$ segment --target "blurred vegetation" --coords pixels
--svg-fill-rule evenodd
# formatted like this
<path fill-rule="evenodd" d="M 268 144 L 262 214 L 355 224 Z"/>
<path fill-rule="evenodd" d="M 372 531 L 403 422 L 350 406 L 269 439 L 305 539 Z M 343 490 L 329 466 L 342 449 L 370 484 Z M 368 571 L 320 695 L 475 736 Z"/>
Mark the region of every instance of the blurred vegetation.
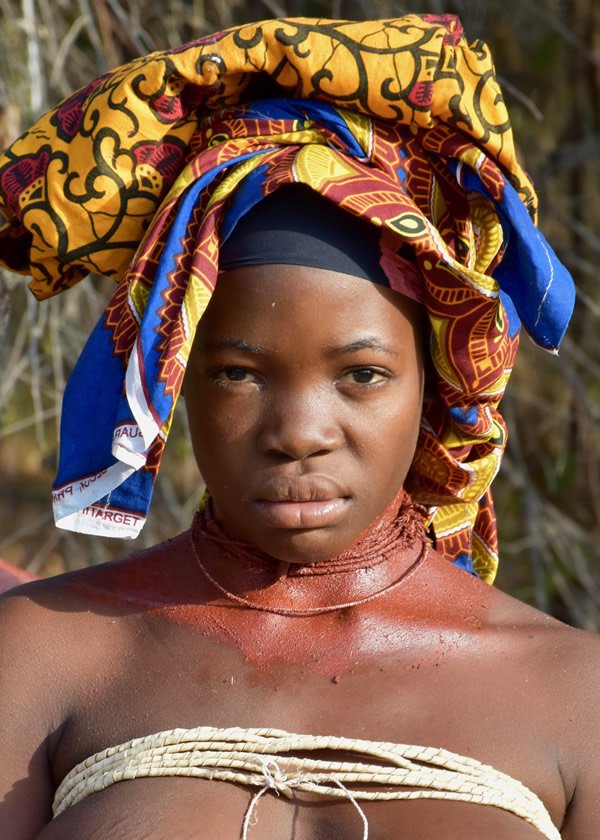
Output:
<path fill-rule="evenodd" d="M 600 293 L 596 283 L 600 253 L 600 5 L 594 0 L 508 0 L 398 3 L 393 0 L 263 0 L 259 3 L 235 0 L 93 0 L 0 0 L 0 147 L 4 147 L 44 111 L 95 76 L 142 53 L 171 46 L 236 23 L 283 15 L 304 15 L 354 19 L 397 16 L 409 12 L 458 13 L 470 39 L 481 38 L 491 45 L 510 111 L 521 156 L 540 193 L 541 226 L 576 279 L 579 298 L 572 326 L 559 358 L 547 356 L 525 340 L 504 407 L 513 434 L 495 490 L 501 533 L 500 587 L 574 624 L 600 630 L 600 357 L 599 353 Z M 96 277 L 57 299 L 38 305 L 27 291 L 25 279 L 0 274 L 0 413 L 0 556 L 38 573 L 49 574 L 104 560 L 159 540 L 188 526 L 198 499 L 198 477 L 187 447 L 183 418 L 179 416 L 167 450 L 148 525 L 135 544 L 59 532 L 51 523 L 49 491 L 56 459 L 57 428 L 64 382 L 83 342 L 102 309 L 111 283 Z"/>

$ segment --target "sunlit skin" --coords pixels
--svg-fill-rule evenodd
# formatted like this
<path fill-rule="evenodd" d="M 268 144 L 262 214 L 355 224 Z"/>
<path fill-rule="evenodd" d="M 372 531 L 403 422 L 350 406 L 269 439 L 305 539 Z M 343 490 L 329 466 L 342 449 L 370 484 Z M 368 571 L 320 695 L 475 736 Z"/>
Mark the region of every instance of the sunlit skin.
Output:
<path fill-rule="evenodd" d="M 51 805 L 56 786 L 79 761 L 132 738 L 180 727 L 271 727 L 288 731 L 443 747 L 485 762 L 523 782 L 542 798 L 564 840 L 592 840 L 600 835 L 600 766 L 593 734 L 598 730 L 598 640 L 546 616 L 465 573 L 432 550 L 395 542 L 380 565 L 338 570 L 326 562 L 351 545 L 394 498 L 410 467 L 419 427 L 423 386 L 423 314 L 416 304 L 368 281 L 314 269 L 268 266 L 223 274 L 200 326 L 184 384 L 193 448 L 225 529 L 279 560 L 263 560 L 266 572 L 238 561 L 191 529 L 162 544 L 122 559 L 20 587 L 0 600 L 0 720 L 6 723 L 0 741 L 0 833 L 2 840 L 172 840 L 237 840 L 254 788 L 204 779 L 166 777 L 123 781 L 91 795 L 53 820 Z M 522 818 L 501 809 L 462 801 L 363 802 L 370 840 L 540 840 L 542 835 Z M 283 797 L 267 791 L 258 805 L 248 840 L 353 840 L 364 836 L 363 824 L 351 802 Z M 249 595 L 252 606 L 243 606 L 213 586 L 202 567 L 233 591 Z M 313 574 L 290 564 L 325 561 L 326 573 Z M 327 611 L 321 605 L 355 600 L 352 606 Z M 276 612 L 282 603 L 297 606 L 298 614 Z"/>
<path fill-rule="evenodd" d="M 422 308 L 413 301 L 368 281 L 323 269 L 270 264 L 223 273 L 198 328 L 185 379 L 184 390 L 191 437 L 198 465 L 214 500 L 216 514 L 227 530 L 282 561 L 301 563 L 327 559 L 340 553 L 382 512 L 402 486 L 414 455 L 420 420 L 423 390 Z"/>

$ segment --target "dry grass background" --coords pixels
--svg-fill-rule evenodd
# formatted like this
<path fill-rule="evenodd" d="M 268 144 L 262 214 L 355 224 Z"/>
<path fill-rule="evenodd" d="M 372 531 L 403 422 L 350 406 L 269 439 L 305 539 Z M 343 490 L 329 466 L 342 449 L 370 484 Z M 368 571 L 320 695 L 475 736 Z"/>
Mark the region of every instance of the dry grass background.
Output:
<path fill-rule="evenodd" d="M 146 0 L 0 0 L 0 147 L 7 145 L 42 112 L 95 76 L 142 53 L 176 44 L 236 23 L 283 15 L 313 15 L 359 19 L 400 15 L 407 12 L 459 13 L 470 38 L 484 38 L 493 49 L 522 157 L 540 192 L 542 227 L 575 277 L 579 296 L 572 326 L 559 358 L 546 356 L 525 340 L 504 407 L 513 432 L 503 468 L 495 487 L 501 534 L 501 587 L 576 625 L 600 630 L 600 291 L 596 283 L 600 254 L 600 5 L 594 0 L 506 0 L 414 3 L 287 0 L 165 0 L 160 4 Z M 53 476 L 61 396 L 67 375 L 88 333 L 103 308 L 111 282 L 99 277 L 87 280 L 65 295 L 38 305 L 27 291 L 25 279 L 2 273 L 0 281 L 0 556 L 44 575 L 107 559 L 152 543 L 187 527 L 198 499 L 198 477 L 187 446 L 184 422 L 180 415 L 167 449 L 148 524 L 135 544 L 69 534 L 52 527 L 48 491 Z"/>

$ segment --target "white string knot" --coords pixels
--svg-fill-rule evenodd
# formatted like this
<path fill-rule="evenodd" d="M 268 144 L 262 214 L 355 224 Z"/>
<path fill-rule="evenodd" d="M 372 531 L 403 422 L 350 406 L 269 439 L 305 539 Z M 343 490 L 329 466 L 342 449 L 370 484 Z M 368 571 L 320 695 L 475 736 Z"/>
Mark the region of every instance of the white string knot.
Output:
<path fill-rule="evenodd" d="M 297 780 L 288 778 L 281 768 L 278 762 L 272 758 L 264 758 L 261 762 L 261 771 L 265 781 L 265 787 L 274 791 L 279 796 L 280 792 L 288 797 L 292 794 L 290 789 Z"/>
<path fill-rule="evenodd" d="M 288 777 L 276 760 L 272 758 L 264 758 L 260 763 L 260 770 L 265 782 L 259 791 L 252 797 L 245 815 L 242 832 L 242 840 L 247 840 L 249 828 L 255 826 L 259 820 L 256 811 L 256 807 L 260 799 L 267 791 L 271 790 L 275 792 L 278 797 L 281 793 L 288 798 L 292 798 L 292 788 L 301 786 L 307 782 L 316 781 L 317 785 L 324 778 L 314 780 L 310 775 L 299 773 L 292 778 Z M 339 779 L 334 777 L 329 779 L 340 788 L 357 811 L 363 823 L 363 840 L 368 840 L 368 823 L 365 813 L 352 793 Z"/>
<path fill-rule="evenodd" d="M 255 812 L 256 806 L 259 800 L 267 791 L 273 790 L 278 797 L 281 793 L 288 798 L 291 798 L 292 792 L 291 788 L 302 783 L 302 779 L 298 777 L 289 779 L 282 769 L 277 761 L 273 758 L 263 758 L 260 763 L 260 770 L 264 780 L 264 784 L 260 790 L 253 796 L 250 802 L 244 819 L 242 835 L 242 840 L 247 840 L 248 827 L 257 825 L 258 820 L 258 816 Z"/>

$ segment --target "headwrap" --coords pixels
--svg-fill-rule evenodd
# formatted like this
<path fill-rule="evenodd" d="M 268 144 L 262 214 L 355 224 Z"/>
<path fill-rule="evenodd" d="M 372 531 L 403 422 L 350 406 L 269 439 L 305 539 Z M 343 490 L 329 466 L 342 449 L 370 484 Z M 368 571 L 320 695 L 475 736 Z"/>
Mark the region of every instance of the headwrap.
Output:
<path fill-rule="evenodd" d="M 411 16 L 363 23 L 306 19 L 282 19 L 237 27 L 179 48 L 138 59 L 92 82 L 37 122 L 0 157 L 1 260 L 11 269 L 34 275 L 30 287 L 39 299 L 58 293 L 92 270 L 113 276 L 120 283 L 76 365 L 65 392 L 59 470 L 52 496 L 58 526 L 116 536 L 135 536 L 143 525 L 197 324 L 217 280 L 220 245 L 251 206 L 284 184 L 300 182 L 380 229 L 381 264 L 392 287 L 421 301 L 428 312 L 438 391 L 425 403 L 417 452 L 406 484 L 416 500 L 428 506 L 438 551 L 492 581 L 497 563 L 496 527 L 489 489 L 507 440 L 505 426 L 497 408 L 513 364 L 521 321 L 536 344 L 555 352 L 567 325 L 575 296 L 570 278 L 534 225 L 536 202 L 532 186 L 516 161 L 508 118 L 486 45 L 466 43 L 457 17 Z M 396 267 L 407 246 L 412 249 L 421 280 L 411 280 Z"/>

